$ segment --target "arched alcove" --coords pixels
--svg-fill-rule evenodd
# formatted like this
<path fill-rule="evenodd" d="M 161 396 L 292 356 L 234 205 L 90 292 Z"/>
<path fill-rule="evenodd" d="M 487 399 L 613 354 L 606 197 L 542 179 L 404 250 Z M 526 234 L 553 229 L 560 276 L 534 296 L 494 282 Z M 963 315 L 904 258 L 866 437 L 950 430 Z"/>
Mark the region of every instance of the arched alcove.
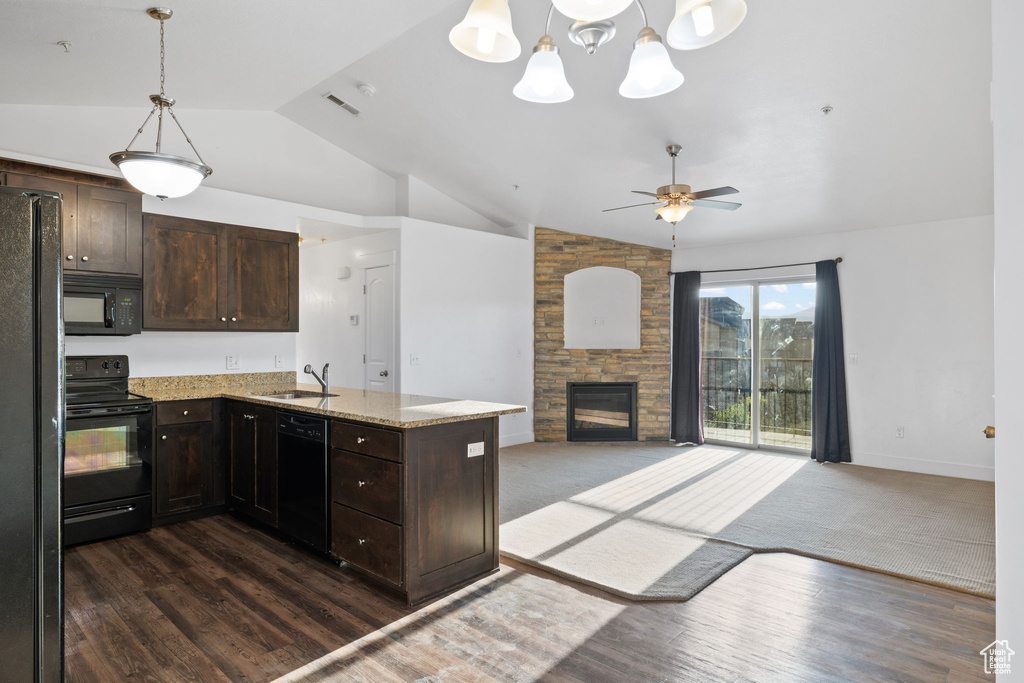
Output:
<path fill-rule="evenodd" d="M 564 277 L 564 334 L 565 348 L 576 349 L 640 349 L 640 325 L 641 279 L 636 273 L 623 269 L 600 266 L 582 269 L 568 274 Z"/>

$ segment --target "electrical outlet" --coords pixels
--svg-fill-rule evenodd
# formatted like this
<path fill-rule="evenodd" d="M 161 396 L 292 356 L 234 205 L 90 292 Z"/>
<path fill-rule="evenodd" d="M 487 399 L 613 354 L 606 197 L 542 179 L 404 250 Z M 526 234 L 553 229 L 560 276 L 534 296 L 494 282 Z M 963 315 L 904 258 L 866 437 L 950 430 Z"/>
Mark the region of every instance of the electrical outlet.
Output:
<path fill-rule="evenodd" d="M 418 353 L 410 353 L 410 365 L 416 366 L 420 364 L 420 359 Z"/>
<path fill-rule="evenodd" d="M 852 354 L 849 354 L 849 360 L 851 364 L 856 364 L 858 360 L 858 354 L 854 353 L 850 353 Z"/>
<path fill-rule="evenodd" d="M 274 365 L 276 369 L 281 369 L 284 365 L 284 360 L 282 355 L 275 355 L 274 360 Z"/>
<path fill-rule="evenodd" d="M 593 326 L 604 326 L 606 318 L 602 317 L 593 317 L 592 322 Z"/>
<path fill-rule="evenodd" d="M 226 358 L 226 369 L 231 370 L 241 370 L 241 357 L 239 356 L 228 355 Z"/>
<path fill-rule="evenodd" d="M 467 457 L 476 457 L 483 456 L 484 454 L 485 445 L 484 442 L 477 442 L 475 443 L 471 443 L 467 445 Z"/>
<path fill-rule="evenodd" d="M 896 429 L 896 438 L 902 439 L 905 438 L 905 431 L 903 426 L 897 426 Z"/>

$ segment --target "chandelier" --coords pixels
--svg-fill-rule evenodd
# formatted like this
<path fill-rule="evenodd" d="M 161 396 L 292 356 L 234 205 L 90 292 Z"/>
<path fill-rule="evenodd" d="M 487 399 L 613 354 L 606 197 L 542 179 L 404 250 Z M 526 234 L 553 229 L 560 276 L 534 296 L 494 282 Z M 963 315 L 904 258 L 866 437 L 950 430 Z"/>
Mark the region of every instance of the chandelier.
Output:
<path fill-rule="evenodd" d="M 160 7 L 147 9 L 147 14 L 160 22 L 160 93 L 149 97 L 153 108 L 124 151 L 115 152 L 109 157 L 129 183 L 142 192 L 163 199 L 185 196 L 195 190 L 203 180 L 212 173 L 212 169 L 206 165 L 172 110 L 175 100 L 166 96 L 164 87 L 165 77 L 164 59 L 165 55 L 164 38 L 164 24 L 173 14 L 172 10 Z M 161 152 L 162 132 L 165 110 L 176 125 L 195 154 L 197 161 Z M 131 151 L 131 147 L 155 113 L 157 117 L 157 129 L 155 151 Z"/>
<path fill-rule="evenodd" d="M 533 49 L 523 77 L 513 89 L 513 94 L 522 100 L 539 103 L 556 103 L 568 101 L 575 95 L 566 78 L 559 50 L 550 34 L 551 21 L 555 10 L 575 21 L 568 29 L 568 38 L 591 54 L 614 37 L 617 27 L 611 19 L 635 3 L 643 25 L 633 44 L 633 50 L 625 77 L 619 88 L 619 94 L 628 98 L 647 98 L 667 94 L 682 85 L 684 76 L 673 64 L 662 38 L 648 23 L 646 12 L 640 0 L 553 0 L 548 11 L 544 34 Z M 458 51 L 480 61 L 496 63 L 514 61 L 521 53 L 521 46 L 513 31 L 508 0 L 473 0 L 464 20 L 451 29 L 449 40 Z M 745 18 L 747 10 L 745 0 L 676 0 L 676 13 L 666 32 L 667 45 L 677 50 L 695 50 L 717 42 L 734 31 Z"/>

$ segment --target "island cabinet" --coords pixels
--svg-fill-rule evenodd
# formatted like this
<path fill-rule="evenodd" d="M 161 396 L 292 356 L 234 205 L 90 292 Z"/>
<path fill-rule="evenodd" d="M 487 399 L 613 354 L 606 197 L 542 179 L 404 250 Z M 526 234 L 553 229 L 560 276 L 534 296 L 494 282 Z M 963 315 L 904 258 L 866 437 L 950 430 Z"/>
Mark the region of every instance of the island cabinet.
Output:
<path fill-rule="evenodd" d="M 142 275 L 142 207 L 141 194 L 133 190 L 89 184 L 90 176 L 38 167 L 40 175 L 8 172 L 3 173 L 3 183 L 10 187 L 40 190 L 61 193 L 63 201 L 63 268 L 67 271 L 125 274 L 138 276 Z M 111 178 L 97 178 L 96 182 L 119 185 L 124 182 Z M 36 169 L 27 167 L 30 172 Z"/>
<path fill-rule="evenodd" d="M 154 521 L 158 523 L 175 521 L 204 512 L 213 512 L 225 505 L 225 468 L 219 436 L 220 402 L 215 400 L 187 400 L 156 403 L 156 443 L 153 472 L 154 480 Z"/>
<path fill-rule="evenodd" d="M 278 521 L 278 466 L 276 410 L 243 402 L 230 402 L 227 407 L 227 430 L 230 470 L 228 494 L 229 505 L 232 509 L 253 519 L 276 528 Z"/>
<path fill-rule="evenodd" d="M 402 593 L 410 604 L 416 604 L 484 576 L 498 568 L 497 525 L 497 417 L 403 429 L 393 429 L 334 419 L 331 425 L 331 555 Z"/>
<path fill-rule="evenodd" d="M 148 330 L 237 331 L 299 331 L 298 234 L 152 214 L 143 216 L 143 327 Z"/>

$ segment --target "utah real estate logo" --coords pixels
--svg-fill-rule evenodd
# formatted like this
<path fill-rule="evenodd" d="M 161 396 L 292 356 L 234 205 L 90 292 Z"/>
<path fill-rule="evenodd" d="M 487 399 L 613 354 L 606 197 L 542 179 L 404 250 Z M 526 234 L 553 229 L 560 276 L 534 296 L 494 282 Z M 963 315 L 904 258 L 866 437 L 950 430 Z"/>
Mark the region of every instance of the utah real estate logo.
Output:
<path fill-rule="evenodd" d="M 986 675 L 1010 674 L 1010 659 L 1015 653 L 1009 646 L 1007 640 L 996 640 L 979 652 L 984 658 L 984 669 Z"/>

